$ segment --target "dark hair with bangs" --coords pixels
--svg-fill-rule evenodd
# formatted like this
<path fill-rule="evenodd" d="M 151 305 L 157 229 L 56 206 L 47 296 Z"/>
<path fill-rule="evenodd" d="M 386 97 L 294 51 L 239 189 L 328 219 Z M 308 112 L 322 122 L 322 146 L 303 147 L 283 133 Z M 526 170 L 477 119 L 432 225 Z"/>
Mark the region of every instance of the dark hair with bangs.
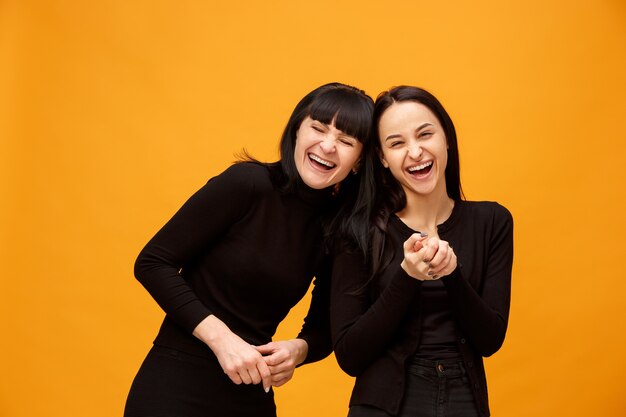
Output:
<path fill-rule="evenodd" d="M 336 82 L 323 85 L 309 93 L 297 104 L 284 130 L 280 144 L 281 165 L 283 177 L 280 186 L 283 191 L 292 192 L 300 179 L 296 166 L 294 158 L 296 139 L 296 134 L 302 122 L 307 116 L 324 124 L 330 124 L 334 122 L 335 127 L 346 134 L 355 138 L 365 146 L 370 142 L 371 123 L 374 104 L 373 100 L 360 89 Z"/>
<path fill-rule="evenodd" d="M 448 196 L 455 201 L 463 200 L 464 196 L 460 181 L 460 168 L 458 146 L 455 127 L 449 115 L 438 99 L 426 90 L 411 86 L 398 86 L 379 94 L 376 100 L 374 114 L 374 155 L 373 168 L 376 181 L 376 213 L 373 219 L 373 225 L 371 233 L 372 255 L 372 270 L 374 275 L 386 267 L 391 257 L 391 248 L 386 249 L 385 244 L 388 220 L 391 215 L 403 209 L 406 204 L 406 196 L 404 190 L 388 169 L 384 168 L 380 160 L 382 153 L 381 143 L 378 134 L 378 124 L 384 112 L 395 103 L 412 101 L 424 105 L 435 115 L 442 126 L 446 138 L 448 149 L 447 165 L 445 171 L 446 187 Z"/>
<path fill-rule="evenodd" d="M 335 82 L 320 86 L 301 99 L 294 109 L 283 132 L 280 143 L 280 161 L 268 164 L 257 161 L 244 151 L 239 159 L 264 165 L 269 168 L 272 181 L 279 190 L 286 194 L 294 193 L 302 183 L 294 158 L 297 132 L 306 116 L 325 124 L 332 124 L 344 133 L 357 139 L 363 146 L 358 172 L 347 176 L 335 190 L 333 201 L 324 216 L 324 230 L 328 247 L 338 241 L 339 236 L 356 245 L 366 256 L 369 252 L 369 228 L 374 199 L 374 180 L 372 160 L 372 119 L 374 108 L 374 101 L 363 90 L 341 83 Z"/>

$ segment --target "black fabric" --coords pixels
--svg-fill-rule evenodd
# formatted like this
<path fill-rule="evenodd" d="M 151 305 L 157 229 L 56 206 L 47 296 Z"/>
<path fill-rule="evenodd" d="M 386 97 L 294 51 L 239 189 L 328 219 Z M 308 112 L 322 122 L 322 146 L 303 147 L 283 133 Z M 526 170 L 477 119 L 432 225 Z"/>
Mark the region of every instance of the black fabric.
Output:
<path fill-rule="evenodd" d="M 475 417 L 479 416 L 463 363 L 458 361 L 432 361 L 417 359 L 409 364 L 407 375 L 407 392 L 397 417 Z M 348 417 L 391 417 L 388 413 L 378 408 L 365 405 L 356 405 L 351 407 Z"/>
<path fill-rule="evenodd" d="M 266 394 L 261 385 L 236 385 L 222 372 L 219 364 L 215 358 L 194 356 L 177 350 L 157 346 L 153 346 L 142 365 L 132 385 L 124 411 L 124 417 L 207 417 L 211 416 L 248 417 L 252 416 L 267 417 L 276 417 L 273 390 Z"/>
<path fill-rule="evenodd" d="M 295 193 L 284 195 L 272 182 L 272 170 L 280 167 L 249 163 L 240 163 L 232 166 L 196 192 L 150 241 L 139 255 L 135 265 L 135 275 L 167 314 L 154 343 L 159 346 L 214 360 L 214 354 L 206 345 L 192 335 L 193 329 L 210 314 L 214 314 L 235 333 L 254 346 L 270 342 L 279 323 L 305 294 L 315 275 L 315 286 L 309 311 L 299 337 L 308 342 L 308 353 L 305 363 L 322 359 L 331 353 L 329 322 L 329 266 L 324 254 L 322 222 L 323 214 L 332 199 L 330 190 L 313 190 L 300 182 Z M 220 410 L 220 415 L 230 415 L 227 410 Z M 215 369 L 222 378 L 223 370 Z"/>
<path fill-rule="evenodd" d="M 458 358 L 460 354 L 456 340 L 458 332 L 453 310 L 444 285 L 440 279 L 433 281 L 424 281 L 422 285 L 420 304 L 420 310 L 413 313 L 420 314 L 422 323 L 421 327 L 420 342 L 415 356 L 423 359 L 436 360 Z"/>
<path fill-rule="evenodd" d="M 368 269 L 360 254 L 348 251 L 336 254 L 333 264 L 331 311 L 333 342 L 338 363 L 349 374 L 357 377 L 350 404 L 375 406 L 393 415 L 398 414 L 406 388 L 406 363 L 418 349 L 421 333 L 420 305 L 423 283 L 407 275 L 400 266 L 403 256 L 402 243 L 414 232 L 393 215 L 389 225 L 389 243 L 394 249 L 394 258 L 389 266 L 362 290 L 369 277 Z M 482 357 L 491 355 L 499 349 L 504 340 L 509 315 L 511 274 L 513 254 L 513 222 L 510 213 L 497 203 L 457 201 L 449 219 L 437 227 L 440 238 L 449 242 L 456 252 L 459 266 L 452 274 L 441 279 L 445 287 L 458 329 L 456 340 L 480 414 L 484 416 L 489 415 L 487 388 Z"/>

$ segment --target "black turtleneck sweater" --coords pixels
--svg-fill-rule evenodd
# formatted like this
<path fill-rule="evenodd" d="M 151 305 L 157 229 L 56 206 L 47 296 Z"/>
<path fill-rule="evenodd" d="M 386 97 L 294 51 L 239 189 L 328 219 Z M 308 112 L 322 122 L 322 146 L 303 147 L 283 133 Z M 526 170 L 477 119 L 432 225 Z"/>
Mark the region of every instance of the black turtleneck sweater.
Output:
<path fill-rule="evenodd" d="M 308 344 L 307 363 L 324 358 L 331 350 L 328 313 L 329 273 L 324 257 L 321 212 L 330 199 L 329 190 L 314 190 L 299 182 L 296 192 L 289 194 L 281 193 L 272 182 L 269 170 L 280 169 L 278 165 L 269 166 L 253 163 L 241 163 L 232 166 L 210 181 L 190 198 L 166 225 L 153 237 L 140 254 L 135 265 L 135 275 L 167 314 L 154 343 L 201 356 L 214 355 L 207 346 L 192 335 L 194 329 L 207 315 L 214 314 L 235 333 L 251 344 L 260 345 L 270 341 L 278 325 L 292 308 L 305 294 L 314 276 L 316 277 L 311 306 L 300 335 Z"/>

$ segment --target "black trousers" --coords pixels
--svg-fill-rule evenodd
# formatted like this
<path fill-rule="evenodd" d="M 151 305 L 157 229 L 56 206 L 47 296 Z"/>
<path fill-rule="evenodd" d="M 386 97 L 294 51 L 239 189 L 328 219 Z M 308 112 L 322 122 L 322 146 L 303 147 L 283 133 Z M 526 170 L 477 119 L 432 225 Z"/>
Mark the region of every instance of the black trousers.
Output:
<path fill-rule="evenodd" d="M 143 363 L 131 386 L 124 413 L 124 417 L 257 417 L 276 417 L 273 390 L 266 394 L 261 385 L 236 385 L 226 376 L 216 358 L 199 357 L 165 347 L 153 346 Z"/>
<path fill-rule="evenodd" d="M 468 379 L 462 362 L 454 360 L 434 361 L 419 359 L 414 359 L 408 369 L 404 399 L 399 414 L 395 417 L 475 417 L 479 416 Z M 391 417 L 388 413 L 380 409 L 364 405 L 355 405 L 350 408 L 349 417 Z"/>

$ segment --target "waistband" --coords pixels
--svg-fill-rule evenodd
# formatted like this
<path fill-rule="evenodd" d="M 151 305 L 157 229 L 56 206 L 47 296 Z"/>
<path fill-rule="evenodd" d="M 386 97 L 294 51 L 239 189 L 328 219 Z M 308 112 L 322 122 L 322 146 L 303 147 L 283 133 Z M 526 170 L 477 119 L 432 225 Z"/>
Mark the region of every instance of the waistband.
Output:
<path fill-rule="evenodd" d="M 410 363 L 408 369 L 410 374 L 419 375 L 438 377 L 458 377 L 466 375 L 466 370 L 462 361 L 454 359 L 442 360 L 437 360 L 437 361 L 418 358 L 414 357 Z"/>

